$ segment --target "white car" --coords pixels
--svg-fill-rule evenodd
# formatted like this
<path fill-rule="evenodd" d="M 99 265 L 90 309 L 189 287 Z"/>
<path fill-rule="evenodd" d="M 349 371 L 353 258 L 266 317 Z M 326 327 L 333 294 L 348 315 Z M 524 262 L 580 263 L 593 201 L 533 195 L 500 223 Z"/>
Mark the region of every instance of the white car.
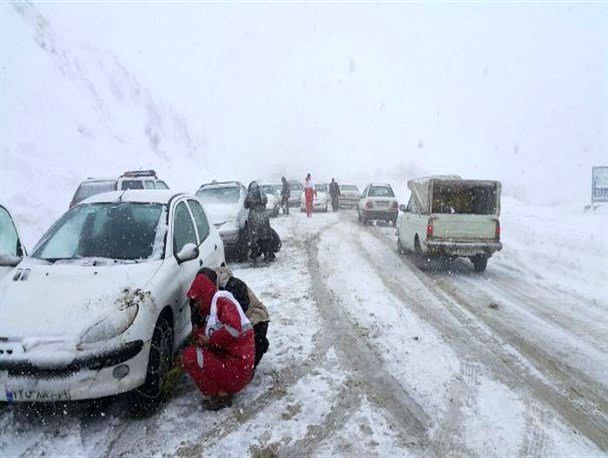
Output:
<path fill-rule="evenodd" d="M 370 183 L 365 189 L 357 205 L 357 209 L 359 222 L 365 225 L 372 220 L 380 220 L 396 224 L 399 209 L 399 205 L 392 188 L 388 183 Z"/>
<path fill-rule="evenodd" d="M 319 184 L 315 186 L 316 196 L 314 197 L 313 204 L 313 211 L 320 211 L 327 212 L 331 202 L 329 194 L 329 184 Z M 305 193 L 302 191 L 300 199 L 300 209 L 302 213 L 306 210 L 305 205 Z"/>
<path fill-rule="evenodd" d="M 199 200 L 195 196 L 160 191 L 118 191 L 94 196 L 77 205 L 63 215 L 42 238 L 31 254 L 20 263 L 13 274 L 0 281 L 0 401 L 20 402 L 92 399 L 132 391 L 140 405 L 154 406 L 160 398 L 173 355 L 191 334 L 190 309 L 186 294 L 195 275 L 202 266 L 216 267 L 224 262 L 224 248 L 216 229 L 211 225 Z"/>
<path fill-rule="evenodd" d="M 247 193 L 247 189 L 244 185 L 237 181 L 231 181 L 227 182 L 214 182 L 202 185 L 196 193 L 196 195 L 203 203 L 226 248 L 239 251 L 247 249 L 247 241 L 245 232 L 246 224 L 248 217 L 248 210 L 244 208 L 244 203 Z"/>
<path fill-rule="evenodd" d="M 408 186 L 412 192 L 408 205 L 400 207 L 401 213 L 398 222 L 398 250 L 401 254 L 408 250 L 427 256 L 468 257 L 472 262 L 476 272 L 483 272 L 486 268 L 488 259 L 497 251 L 502 249 L 500 238 L 500 203 L 501 185 L 499 181 L 479 180 L 464 180 L 457 176 L 435 176 L 408 181 Z"/>
<path fill-rule="evenodd" d="M 22 243 L 15 225 L 9 212 L 4 206 L 0 205 L 0 280 L 16 267 L 22 259 L 27 253 Z"/>
<path fill-rule="evenodd" d="M 348 184 L 340 185 L 340 194 L 339 201 L 341 207 L 356 208 L 361 198 L 361 193 L 356 185 Z"/>
<path fill-rule="evenodd" d="M 159 179 L 154 170 L 140 170 L 138 171 L 125 171 L 117 180 L 115 189 L 120 190 L 124 190 L 128 189 L 133 190 L 138 190 L 142 189 L 153 190 L 155 189 L 162 190 L 170 189 L 164 181 Z"/>
<path fill-rule="evenodd" d="M 280 192 L 278 195 L 275 188 L 275 185 L 267 184 L 260 185 L 260 189 L 266 194 L 267 198 L 266 210 L 269 217 L 277 217 L 279 213 L 280 203 Z"/>

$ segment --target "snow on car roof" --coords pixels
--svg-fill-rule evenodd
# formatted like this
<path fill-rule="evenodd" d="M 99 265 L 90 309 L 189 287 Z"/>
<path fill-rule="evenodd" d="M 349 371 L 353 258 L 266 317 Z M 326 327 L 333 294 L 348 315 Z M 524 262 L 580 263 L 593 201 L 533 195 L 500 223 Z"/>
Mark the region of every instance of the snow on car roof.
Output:
<path fill-rule="evenodd" d="M 169 190 L 128 190 L 124 191 L 116 191 L 99 194 L 86 199 L 81 203 L 105 203 L 118 201 L 120 197 L 122 202 L 157 203 L 166 204 L 175 196 L 185 194 Z M 189 197 L 196 198 L 193 196 L 187 196 Z"/>
<path fill-rule="evenodd" d="M 391 187 L 391 185 L 387 183 L 382 183 L 376 182 L 374 183 L 370 183 L 370 186 L 378 186 L 387 187 Z"/>

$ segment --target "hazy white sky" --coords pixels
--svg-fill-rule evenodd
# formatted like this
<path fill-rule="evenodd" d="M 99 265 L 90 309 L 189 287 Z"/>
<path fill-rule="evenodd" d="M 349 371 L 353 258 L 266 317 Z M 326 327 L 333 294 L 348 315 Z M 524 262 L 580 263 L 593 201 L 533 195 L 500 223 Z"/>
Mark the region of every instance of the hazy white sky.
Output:
<path fill-rule="evenodd" d="M 367 176 L 399 178 L 418 173 L 459 173 L 467 177 L 500 178 L 509 190 L 541 191 L 544 199 L 588 199 L 591 165 L 607 164 L 607 8 L 605 3 L 479 3 L 390 4 L 320 3 L 311 4 L 227 3 L 81 3 L 38 4 L 38 9 L 73 40 L 111 51 L 153 92 L 186 116 L 193 131 L 205 141 L 208 165 L 220 178 L 266 176 L 279 172 L 298 177 L 309 170 L 321 180 L 331 177 L 365 180 Z"/>

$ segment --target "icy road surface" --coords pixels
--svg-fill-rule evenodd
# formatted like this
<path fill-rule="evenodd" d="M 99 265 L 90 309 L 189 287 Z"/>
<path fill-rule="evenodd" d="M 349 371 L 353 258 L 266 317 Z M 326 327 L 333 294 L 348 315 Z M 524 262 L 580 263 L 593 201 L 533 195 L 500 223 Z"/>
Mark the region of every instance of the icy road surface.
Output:
<path fill-rule="evenodd" d="M 245 452 L 257 456 L 345 455 L 350 456 L 605 456 L 608 450 L 608 312 L 605 297 L 605 262 L 600 257 L 604 242 L 591 240 L 574 251 L 590 250 L 582 273 L 575 255 L 559 260 L 560 250 L 535 256 L 534 230 L 513 234 L 504 251 L 491 260 L 485 273 L 476 275 L 467 260 L 446 264 L 397 255 L 393 227 L 359 227 L 353 212 L 317 214 L 309 220 L 299 213 L 271 220 L 284 240 L 283 250 L 271 267 L 256 268 L 234 265 L 235 275 L 247 281 L 269 308 L 272 319 L 269 334 L 271 345 L 250 386 L 235 399 L 234 407 L 215 413 L 202 410 L 200 394 L 185 376 L 173 396 L 153 418 L 135 421 L 123 415 L 121 400 L 54 406 L 8 406 L 0 414 L 0 456 L 39 455 L 136 456 L 148 455 L 237 456 Z"/>

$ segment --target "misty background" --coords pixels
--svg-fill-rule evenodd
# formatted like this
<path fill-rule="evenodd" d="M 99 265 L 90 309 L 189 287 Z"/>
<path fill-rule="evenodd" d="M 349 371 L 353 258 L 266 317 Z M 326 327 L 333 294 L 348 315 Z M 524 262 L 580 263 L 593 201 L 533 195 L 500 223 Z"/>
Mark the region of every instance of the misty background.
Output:
<path fill-rule="evenodd" d="M 466 178 L 501 179 L 505 193 L 530 203 L 589 203 L 592 166 L 607 164 L 607 7 L 605 3 L 436 3 L 313 3 L 272 4 L 268 3 L 19 3 L 1 4 L 2 20 L 2 199 L 18 206 L 26 201 L 20 188 L 34 167 L 57 193 L 28 193 L 28 205 L 35 199 L 43 213 L 52 196 L 64 210 L 78 182 L 89 176 L 118 175 L 125 170 L 152 167 L 173 186 L 196 187 L 210 178 L 276 180 L 282 175 L 301 180 L 309 170 L 318 183 L 335 176 L 339 181 L 389 180 L 405 188 L 405 180 L 427 174 L 457 173 Z"/>

